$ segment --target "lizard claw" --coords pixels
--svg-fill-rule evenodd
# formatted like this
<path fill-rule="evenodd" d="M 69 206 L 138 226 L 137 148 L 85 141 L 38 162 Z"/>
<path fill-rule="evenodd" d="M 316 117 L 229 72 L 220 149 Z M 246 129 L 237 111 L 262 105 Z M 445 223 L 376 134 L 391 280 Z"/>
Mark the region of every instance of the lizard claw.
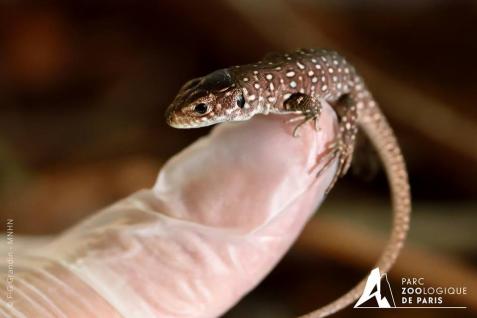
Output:
<path fill-rule="evenodd" d="M 287 119 L 287 123 L 291 123 L 295 122 L 300 121 L 295 127 L 292 134 L 294 138 L 295 137 L 301 136 L 299 134 L 300 129 L 308 122 L 313 120 L 314 124 L 315 131 L 319 131 L 318 120 L 319 122 L 319 114 L 314 112 L 307 112 L 295 117 L 288 120 Z"/>
<path fill-rule="evenodd" d="M 314 125 L 315 131 L 319 132 L 321 129 L 319 125 L 319 117 L 316 117 L 312 120 L 314 120 Z"/>
<path fill-rule="evenodd" d="M 305 115 L 301 114 L 295 117 L 293 117 L 285 121 L 286 124 L 287 122 L 287 124 L 302 120 L 303 120 L 305 119 Z"/>
<path fill-rule="evenodd" d="M 325 191 L 325 195 L 327 195 L 337 182 L 338 178 L 344 175 L 343 171 L 345 166 L 347 155 L 346 150 L 339 138 L 336 141 L 328 145 L 326 150 L 321 154 L 319 156 L 315 165 L 310 171 L 311 174 L 318 166 L 324 162 L 323 166 L 316 174 L 316 180 L 320 177 L 324 171 L 326 171 L 337 157 L 339 158 L 338 166 L 336 171 L 330 184 Z"/>

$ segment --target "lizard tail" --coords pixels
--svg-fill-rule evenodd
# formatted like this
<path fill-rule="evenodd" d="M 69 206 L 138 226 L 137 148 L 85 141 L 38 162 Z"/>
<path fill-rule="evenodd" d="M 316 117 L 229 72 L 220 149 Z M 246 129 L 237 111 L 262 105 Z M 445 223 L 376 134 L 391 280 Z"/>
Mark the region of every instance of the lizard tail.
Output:
<path fill-rule="evenodd" d="M 352 93 L 358 107 L 358 118 L 359 124 L 373 144 L 377 150 L 385 169 L 390 187 L 392 200 L 393 214 L 393 220 L 392 231 L 389 240 L 376 265 L 379 268 L 381 275 L 388 272 L 394 263 L 404 243 L 409 228 L 411 209 L 411 199 L 406 166 L 397 141 L 391 128 L 383 114 L 379 109 L 367 90 L 362 90 L 354 94 Z M 364 279 L 348 292 L 333 302 L 325 306 L 303 316 L 301 318 L 314 318 L 325 317 L 334 313 L 355 302 L 361 295 L 364 289 L 366 283 L 366 279 Z"/>

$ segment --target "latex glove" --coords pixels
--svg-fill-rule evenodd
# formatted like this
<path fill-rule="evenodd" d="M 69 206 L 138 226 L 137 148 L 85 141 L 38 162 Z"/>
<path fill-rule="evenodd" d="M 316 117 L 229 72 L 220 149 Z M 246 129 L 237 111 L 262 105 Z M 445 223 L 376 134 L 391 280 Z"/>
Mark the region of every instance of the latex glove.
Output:
<path fill-rule="evenodd" d="M 167 162 L 161 171 L 153 189 L 142 190 L 99 212 L 66 232 L 46 247 L 30 252 L 30 256 L 16 259 L 12 298 L 2 297 L 1 315 L 11 317 L 213 317 L 221 315 L 261 281 L 287 251 L 321 201 L 336 169 L 336 161 L 317 179 L 317 157 L 334 138 L 337 127 L 334 112 L 326 105 L 319 123 L 321 130 L 317 133 L 310 124 L 303 127 L 300 138 L 291 137 L 291 132 L 295 124 L 285 124 L 286 116 L 259 116 L 247 122 L 221 125 L 214 129 L 210 135 L 197 141 Z"/>

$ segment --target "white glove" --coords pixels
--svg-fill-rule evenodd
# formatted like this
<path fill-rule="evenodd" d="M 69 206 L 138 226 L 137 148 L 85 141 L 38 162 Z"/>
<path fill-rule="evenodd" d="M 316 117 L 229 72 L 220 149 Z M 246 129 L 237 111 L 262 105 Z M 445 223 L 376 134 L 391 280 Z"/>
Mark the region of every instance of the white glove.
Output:
<path fill-rule="evenodd" d="M 326 105 L 319 123 L 320 131 L 316 132 L 311 125 L 304 125 L 299 138 L 293 138 L 290 134 L 296 123 L 285 124 L 286 116 L 258 116 L 248 122 L 218 125 L 209 136 L 199 140 L 168 161 L 161 171 L 154 188 L 140 191 L 95 214 L 71 229 L 43 248 L 30 252 L 29 256 L 16 259 L 12 298 L 2 297 L 0 315 L 7 317 L 213 317 L 220 316 L 264 278 L 287 251 L 319 204 L 336 170 L 336 161 L 317 180 L 316 175 L 322 165 L 316 165 L 319 156 L 334 139 L 337 127 L 334 112 Z"/>

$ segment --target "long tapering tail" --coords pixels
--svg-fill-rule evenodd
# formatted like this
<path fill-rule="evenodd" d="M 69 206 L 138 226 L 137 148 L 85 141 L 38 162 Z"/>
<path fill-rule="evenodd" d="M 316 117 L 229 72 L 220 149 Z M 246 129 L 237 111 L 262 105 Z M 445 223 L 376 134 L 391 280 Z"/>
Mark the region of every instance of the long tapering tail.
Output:
<path fill-rule="evenodd" d="M 394 263 L 404 243 L 409 228 L 411 209 L 411 198 L 406 167 L 401 151 L 393 132 L 382 112 L 377 106 L 370 93 L 364 88 L 364 84 L 360 83 L 363 87 L 351 94 L 358 107 L 358 121 L 360 126 L 365 132 L 372 142 L 376 149 L 381 159 L 385 169 L 390 187 L 393 211 L 393 220 L 392 231 L 389 240 L 376 265 L 380 270 L 382 274 L 388 272 Z M 301 317 L 312 318 L 325 317 L 334 313 L 356 301 L 360 297 L 366 283 L 366 279 L 364 279 L 347 293 L 331 303 Z"/>

